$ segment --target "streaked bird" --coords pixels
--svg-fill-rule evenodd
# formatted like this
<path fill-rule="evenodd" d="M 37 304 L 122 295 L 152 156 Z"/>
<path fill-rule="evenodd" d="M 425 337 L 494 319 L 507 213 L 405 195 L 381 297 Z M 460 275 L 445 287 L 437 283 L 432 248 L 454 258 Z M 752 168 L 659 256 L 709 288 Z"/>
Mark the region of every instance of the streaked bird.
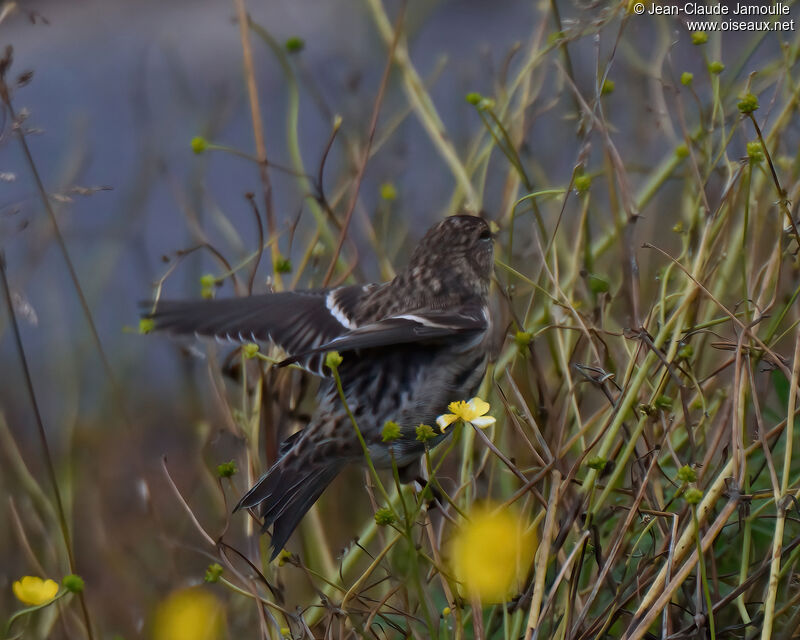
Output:
<path fill-rule="evenodd" d="M 263 519 L 263 532 L 272 527 L 273 558 L 279 553 L 302 518 L 346 464 L 363 460 L 364 452 L 325 361 L 325 353 L 336 350 L 344 357 L 338 370 L 347 404 L 357 423 L 376 468 L 391 468 L 393 455 L 402 472 L 413 470 L 426 446 L 415 437 L 419 424 L 435 425 L 436 416 L 445 413 L 450 402 L 470 398 L 478 388 L 487 367 L 492 324 L 488 296 L 493 263 L 493 235 L 487 222 L 478 216 L 454 215 L 432 226 L 415 249 L 407 267 L 390 282 L 268 294 L 240 298 L 193 301 L 161 301 L 152 315 L 156 329 L 176 333 L 278 344 L 289 356 L 282 364 L 294 363 L 323 378 L 319 406 L 308 425 L 282 443 L 277 461 L 242 498 L 236 508 L 254 509 Z M 389 419 L 400 425 L 402 437 L 391 443 L 382 442 L 382 428 Z M 446 436 L 438 435 L 431 445 Z"/>

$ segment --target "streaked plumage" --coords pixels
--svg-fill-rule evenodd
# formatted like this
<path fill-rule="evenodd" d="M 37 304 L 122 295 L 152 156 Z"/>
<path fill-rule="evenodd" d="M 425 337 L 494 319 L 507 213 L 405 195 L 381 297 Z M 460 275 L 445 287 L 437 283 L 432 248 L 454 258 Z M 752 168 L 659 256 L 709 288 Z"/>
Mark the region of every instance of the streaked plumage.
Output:
<path fill-rule="evenodd" d="M 281 550 L 300 520 L 346 463 L 361 461 L 364 454 L 324 362 L 325 352 L 336 350 L 344 356 L 339 371 L 346 399 L 369 448 L 371 458 L 377 467 L 391 467 L 390 447 L 380 439 L 384 423 L 391 419 L 400 425 L 403 437 L 391 445 L 399 467 L 413 465 L 425 449 L 414 433 L 420 423 L 433 425 L 437 416 L 445 412 L 449 401 L 469 398 L 478 387 L 488 363 L 491 322 L 487 297 L 493 263 L 492 235 L 487 222 L 476 216 L 456 215 L 431 227 L 415 250 L 406 269 L 388 283 L 357 285 L 312 291 L 284 292 L 232 299 L 159 303 L 153 317 L 156 328 L 178 334 L 194 334 L 246 341 L 272 341 L 288 353 L 287 363 L 296 363 L 315 374 L 327 378 L 320 390 L 320 404 L 308 426 L 282 444 L 280 458 L 241 500 L 236 508 L 256 508 L 264 520 L 264 530 L 272 526 L 273 557 Z"/>

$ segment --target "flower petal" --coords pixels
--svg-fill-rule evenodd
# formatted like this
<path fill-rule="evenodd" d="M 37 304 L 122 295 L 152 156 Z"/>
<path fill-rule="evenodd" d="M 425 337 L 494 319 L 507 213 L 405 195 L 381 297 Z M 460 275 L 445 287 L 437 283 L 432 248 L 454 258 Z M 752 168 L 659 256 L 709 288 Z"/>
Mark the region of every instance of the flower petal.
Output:
<path fill-rule="evenodd" d="M 14 594 L 19 600 L 25 604 L 35 606 L 47 603 L 55 597 L 58 591 L 58 584 L 50 579 L 44 580 L 38 577 L 32 576 L 24 576 L 22 579 L 13 583 L 12 588 Z"/>
<path fill-rule="evenodd" d="M 452 423 L 458 419 L 458 416 L 451 414 L 444 414 L 437 417 L 436 422 L 442 432 Z"/>
<path fill-rule="evenodd" d="M 468 403 L 475 413 L 479 416 L 486 414 L 490 409 L 489 403 L 476 396 L 471 399 Z"/>
<path fill-rule="evenodd" d="M 496 422 L 495 418 L 491 416 L 481 416 L 477 417 L 470 421 L 473 425 L 479 428 L 483 429 L 490 426 Z"/>
<path fill-rule="evenodd" d="M 467 407 L 467 403 L 463 401 L 454 401 L 448 404 L 448 409 L 450 412 L 460 418 L 463 412 Z"/>

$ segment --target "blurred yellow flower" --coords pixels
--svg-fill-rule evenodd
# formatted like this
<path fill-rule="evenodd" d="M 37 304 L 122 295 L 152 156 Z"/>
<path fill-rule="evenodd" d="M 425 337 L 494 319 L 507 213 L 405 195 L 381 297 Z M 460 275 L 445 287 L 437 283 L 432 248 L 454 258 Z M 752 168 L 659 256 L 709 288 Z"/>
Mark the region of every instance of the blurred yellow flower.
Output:
<path fill-rule="evenodd" d="M 501 602 L 507 600 L 522 584 L 529 571 L 534 555 L 536 543 L 534 532 L 516 512 L 508 508 L 497 510 L 487 505 L 473 509 L 469 516 L 469 521 L 463 524 L 451 541 L 449 547 L 450 564 L 457 580 L 463 584 L 469 594 L 487 602 Z"/>
<path fill-rule="evenodd" d="M 159 605 L 155 613 L 153 633 L 154 640 L 216 640 L 225 637 L 224 610 L 222 604 L 214 595 L 200 587 L 192 587 L 173 592 Z"/>
<path fill-rule="evenodd" d="M 474 397 L 468 401 L 460 401 L 452 402 L 448 405 L 448 409 L 451 413 L 441 415 L 435 420 L 443 433 L 449 425 L 460 419 L 473 425 L 480 428 L 485 428 L 496 422 L 494 417 L 485 415 L 490 409 L 490 404 L 478 397 Z"/>
<path fill-rule="evenodd" d="M 57 583 L 50 579 L 44 579 L 32 576 L 24 576 L 19 580 L 14 582 L 12 586 L 14 595 L 24 604 L 32 606 L 42 605 L 52 600 L 56 595 L 59 588 Z"/>

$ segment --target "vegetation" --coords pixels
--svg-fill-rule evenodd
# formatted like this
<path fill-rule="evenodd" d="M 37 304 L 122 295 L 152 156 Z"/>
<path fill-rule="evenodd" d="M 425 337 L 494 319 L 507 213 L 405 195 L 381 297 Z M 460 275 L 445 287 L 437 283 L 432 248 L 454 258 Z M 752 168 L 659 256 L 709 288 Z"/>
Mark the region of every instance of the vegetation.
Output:
<path fill-rule="evenodd" d="M 287 550 L 272 564 L 256 521 L 230 508 L 276 454 L 279 438 L 302 426 L 315 389 L 299 371 L 271 367 L 279 355 L 257 345 L 211 346 L 190 392 L 171 399 L 150 388 L 151 409 L 134 411 L 125 375 L 94 332 L 111 400 L 90 419 L 114 424 L 107 434 L 79 432 L 54 449 L 36 407 L 37 380 L 32 381 L 10 294 L 0 336 L 20 346 L 8 366 L 26 386 L 24 419 L 12 424 L 0 411 L 2 476 L 10 495 L 2 510 L 15 535 L 1 539 L 3 560 L 16 570 L 0 605 L 5 637 L 152 637 L 499 638 L 792 638 L 800 626 L 800 547 L 798 385 L 800 374 L 800 236 L 796 219 L 800 188 L 800 40 L 795 32 L 691 33 L 673 17 L 637 15 L 628 1 L 576 8 L 554 0 L 538 11 L 529 36 L 502 59 L 491 87 L 465 94 L 469 133 L 448 130 L 432 96 L 438 78 L 423 78 L 414 58 L 406 6 L 392 12 L 379 0 L 366 0 L 366 11 L 387 53 L 380 83 L 359 90 L 371 104 L 369 121 L 331 120 L 329 141 L 315 158 L 301 145 L 300 104 L 317 94 L 302 60 L 309 45 L 301 33 L 282 44 L 248 15 L 244 0 L 235 0 L 255 155 L 203 134 L 185 142 L 200 164 L 213 153 L 257 168 L 248 201 L 257 233 L 248 238 L 218 208 L 208 229 L 189 219 L 195 243 L 172 254 L 155 294 L 200 253 L 205 272 L 192 295 L 215 296 L 225 282 L 237 292 L 319 286 L 360 279 L 371 269 L 390 279 L 414 239 L 400 184 L 383 181 L 371 208 L 359 192 L 368 166 L 414 121 L 425 131 L 432 165 L 447 167 L 452 186 L 449 202 L 425 212 L 425 222 L 455 210 L 486 210 L 499 229 L 496 249 L 498 354 L 473 405 L 454 404 L 443 424 L 455 434 L 424 457 L 430 483 L 417 491 L 400 484 L 397 475 L 356 468 L 339 479 L 307 517 Z M 279 62 L 286 91 L 285 158 L 274 157 L 262 118 L 255 65 L 265 54 Z M 9 53 L 2 67 L 6 144 L 24 143 Z M 275 207 L 276 176 L 303 201 L 300 223 Z M 64 259 L 70 255 L 42 183 L 37 191 Z M 119 506 L 106 483 L 138 486 L 138 501 Z M 30 608 L 18 616 L 10 585 L 27 573 L 64 582 L 22 583 L 12 591 Z M 70 267 L 72 291 L 91 321 L 82 278 Z M 177 459 L 160 459 L 164 440 L 177 439 Z M 15 171 L 37 174 L 37 159 L 29 154 Z M 41 440 L 20 445 L 21 433 L 38 430 Z M 430 439 L 438 425 L 419 426 L 419 439 Z M 116 462 L 126 475 L 104 472 Z"/>

